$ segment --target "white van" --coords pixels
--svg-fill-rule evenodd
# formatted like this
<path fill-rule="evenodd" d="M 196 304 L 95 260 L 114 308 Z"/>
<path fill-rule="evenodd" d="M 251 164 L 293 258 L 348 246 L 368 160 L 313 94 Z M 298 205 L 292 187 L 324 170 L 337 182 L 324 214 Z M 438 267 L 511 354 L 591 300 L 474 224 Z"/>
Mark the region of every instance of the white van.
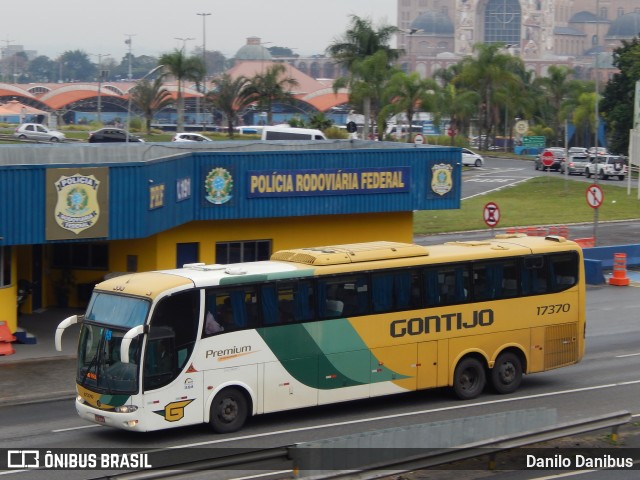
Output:
<path fill-rule="evenodd" d="M 314 129 L 297 128 L 287 127 L 276 126 L 272 127 L 263 127 L 261 139 L 264 140 L 328 140 L 320 130 Z"/>

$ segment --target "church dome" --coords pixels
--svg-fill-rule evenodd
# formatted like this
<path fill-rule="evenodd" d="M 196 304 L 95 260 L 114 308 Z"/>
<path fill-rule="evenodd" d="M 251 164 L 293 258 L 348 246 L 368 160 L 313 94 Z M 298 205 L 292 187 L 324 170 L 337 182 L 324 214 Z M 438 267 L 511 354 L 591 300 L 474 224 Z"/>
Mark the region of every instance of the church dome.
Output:
<path fill-rule="evenodd" d="M 630 39 L 640 34 L 640 13 L 636 12 L 632 12 L 621 16 L 611 23 L 607 34 L 607 38 L 611 38 Z"/>
<path fill-rule="evenodd" d="M 422 30 L 418 34 L 435 35 L 454 35 L 454 24 L 446 13 L 438 12 L 428 11 L 423 13 L 413 20 L 410 26 L 411 29 Z"/>
<path fill-rule="evenodd" d="M 247 43 L 238 50 L 234 58 L 237 60 L 249 61 L 254 60 L 268 61 L 273 59 L 270 53 L 261 43 L 261 39 L 257 37 L 247 37 Z"/>
<path fill-rule="evenodd" d="M 569 19 L 569 23 L 596 23 L 600 20 L 596 15 L 590 12 L 586 11 L 581 11 L 576 13 Z"/>

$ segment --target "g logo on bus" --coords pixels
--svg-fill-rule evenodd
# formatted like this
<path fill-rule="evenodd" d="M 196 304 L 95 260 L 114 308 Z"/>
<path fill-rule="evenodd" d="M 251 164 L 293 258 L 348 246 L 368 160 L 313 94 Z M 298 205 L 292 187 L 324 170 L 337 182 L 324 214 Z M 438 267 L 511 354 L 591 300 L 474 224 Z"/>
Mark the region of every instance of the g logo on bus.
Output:
<path fill-rule="evenodd" d="M 194 400 L 192 399 L 188 400 L 180 401 L 168 403 L 163 410 L 154 411 L 154 413 L 164 417 L 166 421 L 173 422 L 181 420 L 184 416 L 184 408 Z"/>

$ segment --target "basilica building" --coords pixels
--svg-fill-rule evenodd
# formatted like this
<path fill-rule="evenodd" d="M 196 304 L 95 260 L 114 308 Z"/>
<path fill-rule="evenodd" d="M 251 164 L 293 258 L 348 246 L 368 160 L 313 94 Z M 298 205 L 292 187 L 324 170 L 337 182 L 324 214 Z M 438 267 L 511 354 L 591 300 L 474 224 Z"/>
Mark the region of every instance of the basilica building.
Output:
<path fill-rule="evenodd" d="M 640 3 L 636 0 L 398 0 L 398 26 L 401 30 L 398 39 L 398 47 L 404 49 L 403 68 L 407 71 L 417 71 L 422 77 L 431 76 L 435 70 L 457 63 L 461 58 L 472 53 L 473 45 L 480 43 L 501 43 L 509 53 L 522 57 L 528 70 L 539 76 L 545 75 L 549 65 L 566 65 L 574 69 L 578 77 L 584 79 L 594 78 L 595 71 L 601 69 L 606 78 L 611 66 L 611 52 L 620 45 L 622 40 L 629 40 L 640 34 Z"/>

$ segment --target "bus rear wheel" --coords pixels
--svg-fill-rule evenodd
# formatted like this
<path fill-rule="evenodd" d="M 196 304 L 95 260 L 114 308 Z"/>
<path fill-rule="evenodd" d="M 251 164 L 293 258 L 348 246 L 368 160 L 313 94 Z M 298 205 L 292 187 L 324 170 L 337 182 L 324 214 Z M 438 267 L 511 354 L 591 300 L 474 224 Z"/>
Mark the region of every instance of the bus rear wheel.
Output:
<path fill-rule="evenodd" d="M 248 406 L 246 398 L 237 388 L 228 388 L 221 391 L 214 397 L 210 411 L 210 424 L 213 430 L 217 433 L 229 433 L 234 432 L 242 428 L 248 416 Z"/>
<path fill-rule="evenodd" d="M 472 399 L 478 396 L 484 389 L 486 382 L 486 376 L 484 367 L 480 361 L 474 358 L 470 357 L 460 361 L 456 367 L 454 374 L 454 383 L 453 388 L 457 397 L 463 400 Z"/>
<path fill-rule="evenodd" d="M 520 385 L 522 378 L 522 363 L 520 359 L 516 354 L 509 352 L 505 352 L 498 356 L 491 371 L 491 377 L 492 385 L 496 392 L 503 394 L 513 393 Z"/>

